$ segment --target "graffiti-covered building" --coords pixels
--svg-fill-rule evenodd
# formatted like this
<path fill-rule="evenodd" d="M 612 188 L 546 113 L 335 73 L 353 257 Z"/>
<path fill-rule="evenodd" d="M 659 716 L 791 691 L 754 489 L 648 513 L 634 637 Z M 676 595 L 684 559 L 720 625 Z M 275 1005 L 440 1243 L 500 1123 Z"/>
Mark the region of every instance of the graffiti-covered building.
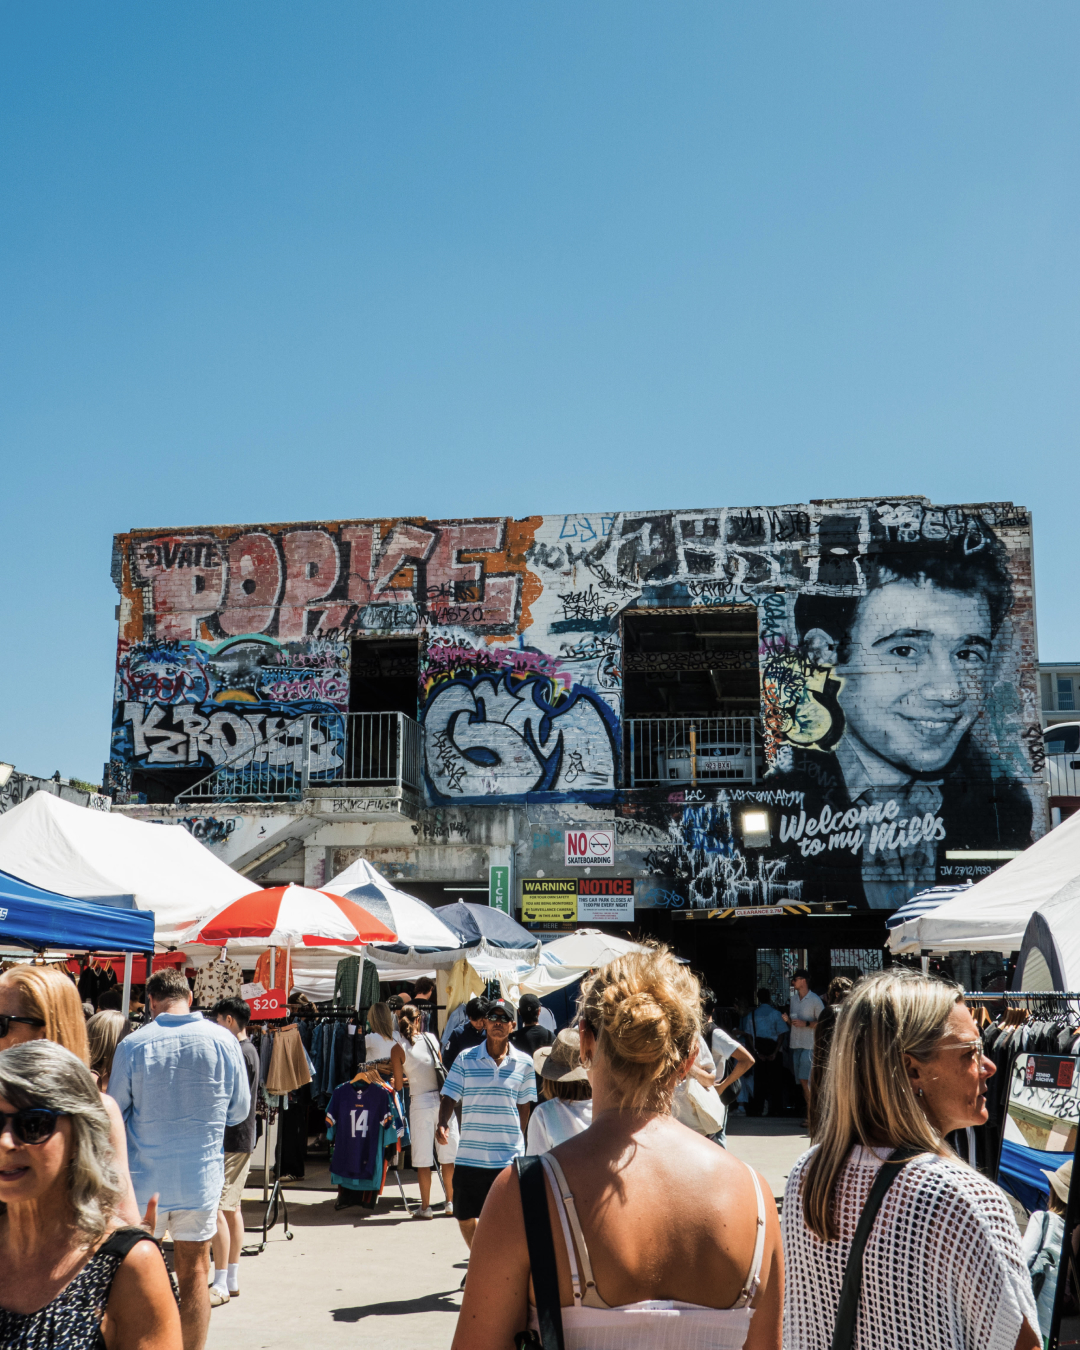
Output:
<path fill-rule="evenodd" d="M 438 521 L 419 518 L 134 531 L 115 537 L 113 571 L 121 599 L 109 785 L 119 805 L 145 818 L 178 820 L 253 880 L 322 882 L 360 856 L 432 903 L 489 896 L 541 928 L 576 922 L 615 922 L 668 937 L 717 980 L 729 973 L 749 992 L 761 967 L 808 957 L 815 971 L 873 962 L 882 945 L 885 915 L 922 888 L 982 876 L 1046 830 L 1029 512 L 1008 503 L 934 506 L 922 498 L 825 500 L 802 505 Z"/>

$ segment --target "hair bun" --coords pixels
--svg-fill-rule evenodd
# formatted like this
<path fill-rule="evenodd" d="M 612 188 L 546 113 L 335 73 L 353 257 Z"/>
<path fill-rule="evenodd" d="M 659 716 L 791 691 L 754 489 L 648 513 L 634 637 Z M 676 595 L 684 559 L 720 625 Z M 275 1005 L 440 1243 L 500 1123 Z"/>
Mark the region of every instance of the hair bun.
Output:
<path fill-rule="evenodd" d="M 621 982 L 604 990 L 603 1005 L 605 1030 L 617 1045 L 620 1054 L 629 1061 L 639 1063 L 653 1062 L 666 1057 L 671 1027 L 670 1018 L 653 993 L 647 991 L 629 992 Z"/>

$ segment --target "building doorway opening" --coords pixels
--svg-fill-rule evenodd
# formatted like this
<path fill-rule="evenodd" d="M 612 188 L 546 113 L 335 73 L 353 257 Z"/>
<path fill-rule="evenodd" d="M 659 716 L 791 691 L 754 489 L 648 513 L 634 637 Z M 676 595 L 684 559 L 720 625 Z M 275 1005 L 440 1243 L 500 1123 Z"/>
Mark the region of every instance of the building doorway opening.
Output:
<path fill-rule="evenodd" d="M 747 606 L 716 612 L 701 609 L 624 614 L 623 625 L 624 724 L 626 731 L 627 775 L 630 787 L 679 783 L 692 787 L 707 783 L 734 780 L 755 783 L 764 769 L 760 730 L 757 607 Z"/>
<path fill-rule="evenodd" d="M 756 606 L 744 606 L 713 613 L 703 609 L 623 614 L 624 716 L 631 718 L 660 718 L 758 716 L 760 704 L 758 669 L 758 631 Z"/>
<path fill-rule="evenodd" d="M 359 639 L 352 642 L 349 711 L 354 713 L 401 712 L 416 721 L 418 709 L 419 643 L 414 639 Z"/>

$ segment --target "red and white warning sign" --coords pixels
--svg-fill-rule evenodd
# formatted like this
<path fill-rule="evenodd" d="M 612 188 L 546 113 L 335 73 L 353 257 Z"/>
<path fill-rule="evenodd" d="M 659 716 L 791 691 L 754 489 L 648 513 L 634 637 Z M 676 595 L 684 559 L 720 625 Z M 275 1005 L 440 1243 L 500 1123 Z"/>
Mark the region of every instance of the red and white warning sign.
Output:
<path fill-rule="evenodd" d="M 614 866 L 615 828 L 599 827 L 567 830 L 565 836 L 566 845 L 565 866 Z"/>

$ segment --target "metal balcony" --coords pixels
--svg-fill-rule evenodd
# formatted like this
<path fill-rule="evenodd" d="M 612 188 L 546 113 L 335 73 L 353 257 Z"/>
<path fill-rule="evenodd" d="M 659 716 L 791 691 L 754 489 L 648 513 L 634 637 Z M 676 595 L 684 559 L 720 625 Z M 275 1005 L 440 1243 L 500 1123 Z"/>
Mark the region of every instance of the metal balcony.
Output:
<path fill-rule="evenodd" d="M 629 719 L 624 723 L 627 781 L 631 787 L 654 785 L 691 786 L 712 785 L 724 782 L 757 783 L 765 769 L 759 721 L 751 717 L 718 717 L 713 718 Z"/>
<path fill-rule="evenodd" d="M 217 802 L 252 802 L 269 803 L 340 797 L 355 789 L 387 796 L 420 793 L 420 728 L 414 720 L 399 712 L 310 714 L 294 719 L 279 718 L 260 743 L 243 749 L 175 798 L 178 805 Z"/>

